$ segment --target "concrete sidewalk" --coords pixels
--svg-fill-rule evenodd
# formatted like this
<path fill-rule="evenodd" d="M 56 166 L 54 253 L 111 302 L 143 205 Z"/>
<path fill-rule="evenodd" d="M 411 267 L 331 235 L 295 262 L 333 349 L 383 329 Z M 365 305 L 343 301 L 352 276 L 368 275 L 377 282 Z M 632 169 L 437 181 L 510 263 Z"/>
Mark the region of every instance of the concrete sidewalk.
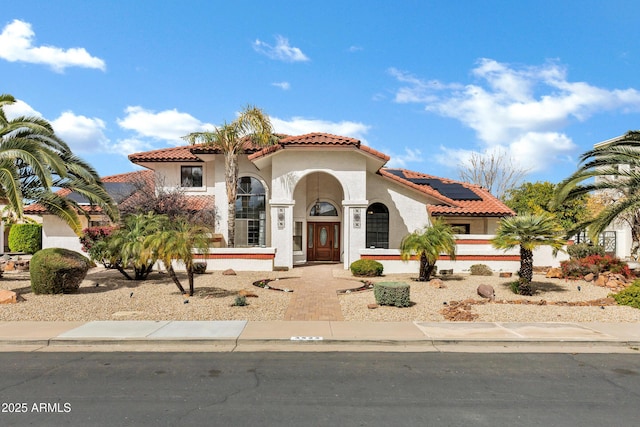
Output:
<path fill-rule="evenodd" d="M 0 322 L 0 351 L 212 351 L 231 352 L 254 351 L 346 351 L 481 352 L 640 353 L 640 325 L 636 323 L 501 323 L 463 322 L 355 322 L 333 321 L 112 321 L 73 322 Z"/>

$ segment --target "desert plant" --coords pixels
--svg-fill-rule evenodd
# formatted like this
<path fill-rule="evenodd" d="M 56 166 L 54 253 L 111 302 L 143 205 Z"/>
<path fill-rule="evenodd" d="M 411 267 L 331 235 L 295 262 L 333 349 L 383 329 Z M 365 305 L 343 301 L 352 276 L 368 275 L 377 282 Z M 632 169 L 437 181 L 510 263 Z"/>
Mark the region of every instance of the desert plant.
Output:
<path fill-rule="evenodd" d="M 383 271 L 383 265 L 379 262 L 374 260 L 368 259 L 361 259 L 352 263 L 350 266 L 351 273 L 355 276 L 368 277 L 381 276 Z"/>
<path fill-rule="evenodd" d="M 85 277 L 89 268 L 95 266 L 90 260 L 81 254 L 67 249 L 59 248 L 48 248 L 39 251 L 31 258 L 30 267 L 31 288 L 35 294 L 50 294 L 71 293 L 76 291 Z"/>
<path fill-rule="evenodd" d="M 399 307 L 408 307 L 410 304 L 410 285 L 402 282 L 382 282 L 374 284 L 374 295 L 376 302 L 380 305 L 387 305 Z"/>
<path fill-rule="evenodd" d="M 616 301 L 620 305 L 625 305 L 640 309 L 640 280 L 636 280 L 632 285 L 623 290 L 616 294 L 611 295 Z"/>
<path fill-rule="evenodd" d="M 8 242 L 10 250 L 16 252 L 23 252 L 33 254 L 40 250 L 42 246 L 42 226 L 39 224 L 14 224 L 11 228 L 9 233 Z"/>
<path fill-rule="evenodd" d="M 604 248 L 600 245 L 594 245 L 586 243 L 580 243 L 576 244 L 567 246 L 567 252 L 571 258 L 578 259 L 584 258 L 593 255 L 605 256 Z"/>
<path fill-rule="evenodd" d="M 564 278 L 581 278 L 588 274 L 598 274 L 607 271 L 618 274 L 621 274 L 628 278 L 634 276 L 626 263 L 618 258 L 607 255 L 603 256 L 597 255 L 591 255 L 583 258 L 566 260 L 560 263 Z"/>
<path fill-rule="evenodd" d="M 470 267 L 470 275 L 488 276 L 492 276 L 493 272 L 490 267 L 484 264 L 475 264 Z"/>
<path fill-rule="evenodd" d="M 419 260 L 419 281 L 428 281 L 436 269 L 436 263 L 441 253 L 446 253 L 453 260 L 455 260 L 456 254 L 456 243 L 453 230 L 450 225 L 439 219 L 435 219 L 430 226 L 425 227 L 423 230 L 417 230 L 403 238 L 401 244 L 401 257 L 404 262 L 416 255 Z"/>
<path fill-rule="evenodd" d="M 237 296 L 233 305 L 234 306 L 247 306 L 248 304 L 245 296 Z"/>

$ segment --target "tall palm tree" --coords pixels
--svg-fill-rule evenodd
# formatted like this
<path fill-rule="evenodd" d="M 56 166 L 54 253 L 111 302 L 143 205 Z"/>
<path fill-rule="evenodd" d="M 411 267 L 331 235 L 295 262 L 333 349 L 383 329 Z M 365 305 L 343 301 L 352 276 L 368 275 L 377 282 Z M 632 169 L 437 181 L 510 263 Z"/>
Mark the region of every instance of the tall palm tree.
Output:
<path fill-rule="evenodd" d="M 418 281 L 429 281 L 435 268 L 436 262 L 441 253 L 447 253 L 452 259 L 456 259 L 456 243 L 452 227 L 441 220 L 437 219 L 430 226 L 426 226 L 423 230 L 417 230 L 403 238 L 401 244 L 401 258 L 405 261 L 418 254 L 420 261 Z"/>
<path fill-rule="evenodd" d="M 118 213 L 112 200 L 105 190 L 96 171 L 88 164 L 73 154 L 67 144 L 58 137 L 48 121 L 35 117 L 19 117 L 9 120 L 4 110 L 5 106 L 15 103 L 15 97 L 4 93 L 0 97 L 0 197 L 5 200 L 20 219 L 23 215 L 23 208 L 25 201 L 40 203 L 51 212 L 64 220 L 79 234 L 81 227 L 77 212 L 84 212 L 73 200 L 63 197 L 63 193 L 54 193 L 54 189 L 58 188 L 76 192 L 86 197 L 90 203 L 100 206 L 112 220 L 117 220 Z"/>
<path fill-rule="evenodd" d="M 225 178 L 228 207 L 228 235 L 227 242 L 229 247 L 235 247 L 235 204 L 237 196 L 238 178 L 238 156 L 243 153 L 249 142 L 255 146 L 266 146 L 276 142 L 277 138 L 273 133 L 273 129 L 269 117 L 259 108 L 252 106 L 246 106 L 233 122 L 224 124 L 210 131 L 192 133 L 184 137 L 190 144 L 201 144 L 219 149 L 224 154 L 225 162 Z"/>
<path fill-rule="evenodd" d="M 567 243 L 563 236 L 563 230 L 553 215 L 546 213 L 537 215 L 533 214 L 504 218 L 500 222 L 495 236 L 492 240 L 492 245 L 497 249 L 509 250 L 519 246 L 521 262 L 519 273 L 520 278 L 519 293 L 523 295 L 532 295 L 533 291 L 530 286 L 533 276 L 533 250 L 538 247 L 548 245 L 556 251 L 561 249 Z"/>
<path fill-rule="evenodd" d="M 577 171 L 560 183 L 557 188 L 553 203 L 558 205 L 568 200 L 572 200 L 593 192 L 606 194 L 609 201 L 606 207 L 591 219 L 576 225 L 574 231 L 588 230 L 591 240 L 597 242 L 599 236 L 614 220 L 619 219 L 625 220 L 631 226 L 633 245 L 632 254 L 636 255 L 640 246 L 640 131 L 629 131 L 621 139 L 597 147 L 582 154 L 580 158 L 580 165 Z"/>
<path fill-rule="evenodd" d="M 185 290 L 178 278 L 172 264 L 173 260 L 180 261 L 185 264 L 189 285 L 189 295 L 193 297 L 194 291 L 194 262 L 195 258 L 194 249 L 199 254 L 207 254 L 209 249 L 212 230 L 205 226 L 194 223 L 185 218 L 178 218 L 170 221 L 164 216 L 164 228 L 161 232 L 149 236 L 145 242 L 145 246 L 151 248 L 152 250 L 164 264 L 170 276 L 182 294 L 185 294 Z"/>

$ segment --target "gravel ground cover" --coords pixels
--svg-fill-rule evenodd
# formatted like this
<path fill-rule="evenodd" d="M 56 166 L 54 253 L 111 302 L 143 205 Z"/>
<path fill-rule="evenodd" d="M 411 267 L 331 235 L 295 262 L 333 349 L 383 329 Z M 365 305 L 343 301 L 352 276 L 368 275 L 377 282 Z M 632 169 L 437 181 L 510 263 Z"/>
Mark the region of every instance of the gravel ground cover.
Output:
<path fill-rule="evenodd" d="M 0 321 L 36 320 L 47 321 L 137 320 L 283 320 L 292 294 L 253 286 L 253 282 L 263 279 L 279 279 L 272 285 L 300 292 L 295 279 L 301 275 L 296 269 L 282 272 L 238 272 L 236 276 L 223 276 L 220 271 L 196 275 L 196 294 L 191 297 L 183 297 L 166 274 L 154 271 L 146 281 L 127 281 L 116 271 L 97 268 L 91 270 L 77 293 L 65 295 L 34 295 L 30 289 L 28 272 L 6 272 L 0 280 L 0 288 L 18 292 L 25 301 L 15 304 L 0 305 Z M 480 303 L 470 306 L 470 311 L 475 317 L 472 321 L 502 322 L 640 322 L 640 310 L 629 307 L 612 305 L 580 306 L 559 306 L 550 304 L 561 302 L 575 303 L 606 298 L 611 291 L 583 281 L 569 281 L 562 279 L 547 279 L 541 275 L 535 275 L 533 284 L 537 292 L 532 298 L 513 294 L 507 284 L 513 280 L 491 276 L 474 276 L 463 274 L 442 277 L 443 287 L 436 287 L 429 283 L 417 282 L 411 274 L 390 274 L 371 281 L 404 281 L 411 284 L 411 308 L 381 307 L 373 309 L 367 307 L 376 302 L 372 290 L 339 294 L 338 298 L 345 321 L 447 321 L 441 312 L 455 301 L 472 300 Z M 486 304 L 476 293 L 478 284 L 490 284 L 496 291 L 496 302 Z M 248 306 L 240 307 L 232 306 L 240 290 L 252 291 L 258 298 L 247 297 Z M 354 288 L 360 285 L 359 278 L 352 277 L 350 272 L 337 267 L 333 272 L 334 277 L 354 280 Z M 521 301 L 533 301 L 536 305 L 524 305 Z M 181 281 L 186 288 L 186 275 L 181 275 Z"/>

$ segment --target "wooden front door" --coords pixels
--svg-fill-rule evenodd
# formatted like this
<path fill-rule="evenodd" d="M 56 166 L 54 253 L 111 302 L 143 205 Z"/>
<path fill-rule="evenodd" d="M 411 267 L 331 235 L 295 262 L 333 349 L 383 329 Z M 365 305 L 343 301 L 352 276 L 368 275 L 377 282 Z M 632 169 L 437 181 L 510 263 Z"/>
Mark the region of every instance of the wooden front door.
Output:
<path fill-rule="evenodd" d="M 340 261 L 340 222 L 308 222 L 307 250 L 307 257 L 308 261 Z"/>

